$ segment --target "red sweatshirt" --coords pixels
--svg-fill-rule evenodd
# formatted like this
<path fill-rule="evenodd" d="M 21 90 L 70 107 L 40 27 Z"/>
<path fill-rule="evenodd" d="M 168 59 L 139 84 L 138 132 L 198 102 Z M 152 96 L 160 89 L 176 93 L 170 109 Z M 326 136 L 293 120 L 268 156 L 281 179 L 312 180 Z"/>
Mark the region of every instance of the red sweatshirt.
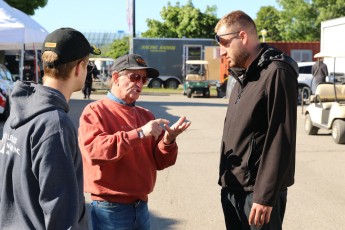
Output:
<path fill-rule="evenodd" d="M 178 147 L 175 141 L 169 145 L 164 144 L 163 140 L 164 130 L 157 141 L 152 137 L 139 138 L 137 130 L 151 120 L 155 119 L 154 115 L 146 109 L 136 106 L 131 107 L 117 103 L 107 98 L 88 104 L 82 114 L 80 119 L 79 134 L 79 143 L 83 159 L 84 179 L 84 184 L 85 192 L 91 193 L 92 200 L 104 200 L 112 202 L 127 203 L 131 203 L 140 200 L 148 201 L 148 194 L 153 190 L 156 179 L 156 171 L 161 170 L 174 164 L 176 160 Z"/>

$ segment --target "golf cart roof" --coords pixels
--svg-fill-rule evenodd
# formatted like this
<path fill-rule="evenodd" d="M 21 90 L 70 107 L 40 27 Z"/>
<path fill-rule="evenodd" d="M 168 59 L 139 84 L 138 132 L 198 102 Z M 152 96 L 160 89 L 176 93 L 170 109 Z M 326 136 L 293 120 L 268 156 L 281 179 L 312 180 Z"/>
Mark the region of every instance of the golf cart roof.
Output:
<path fill-rule="evenodd" d="M 330 53 L 318 52 L 320 53 L 316 53 L 314 56 L 314 58 L 345 58 L 345 54 L 343 53 Z"/>
<path fill-rule="evenodd" d="M 186 64 L 194 64 L 203 65 L 208 64 L 208 61 L 204 60 L 188 60 L 187 59 Z"/>

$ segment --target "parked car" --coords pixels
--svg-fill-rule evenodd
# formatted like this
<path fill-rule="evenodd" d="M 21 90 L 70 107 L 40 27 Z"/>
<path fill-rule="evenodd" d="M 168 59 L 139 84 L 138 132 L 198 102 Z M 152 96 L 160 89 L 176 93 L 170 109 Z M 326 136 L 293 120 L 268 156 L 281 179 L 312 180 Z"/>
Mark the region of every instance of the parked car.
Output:
<path fill-rule="evenodd" d="M 9 115 L 10 111 L 10 106 L 9 97 L 13 89 L 14 83 L 12 76 L 12 75 L 5 65 L 1 64 L 0 65 L 0 120 L 6 120 Z"/>
<path fill-rule="evenodd" d="M 298 102 L 300 105 L 301 101 L 301 94 L 303 90 L 303 99 L 308 99 L 311 93 L 312 85 L 312 81 L 313 77 L 312 72 L 312 66 L 313 66 L 315 62 L 298 62 L 299 73 L 298 80 Z"/>

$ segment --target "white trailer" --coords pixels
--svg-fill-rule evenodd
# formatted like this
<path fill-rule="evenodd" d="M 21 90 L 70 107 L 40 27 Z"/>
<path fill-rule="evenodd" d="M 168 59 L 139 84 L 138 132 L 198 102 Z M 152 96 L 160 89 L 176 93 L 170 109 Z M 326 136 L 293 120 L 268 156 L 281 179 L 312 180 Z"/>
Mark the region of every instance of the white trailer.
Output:
<path fill-rule="evenodd" d="M 324 56 L 342 56 L 345 52 L 345 17 L 338 18 L 329 20 L 321 22 L 321 30 L 320 53 Z M 337 80 L 345 83 L 345 58 L 337 58 L 335 64 L 333 58 L 325 58 L 324 61 L 328 68 L 329 74 L 329 79 L 332 81 L 334 78 L 334 73 Z M 336 55 L 340 53 L 342 55 Z"/>

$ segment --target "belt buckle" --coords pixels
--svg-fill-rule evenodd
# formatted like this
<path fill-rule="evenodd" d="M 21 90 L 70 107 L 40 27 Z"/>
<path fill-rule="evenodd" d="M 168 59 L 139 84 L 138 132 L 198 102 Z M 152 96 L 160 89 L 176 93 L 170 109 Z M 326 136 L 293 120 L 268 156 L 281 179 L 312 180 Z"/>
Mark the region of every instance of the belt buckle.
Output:
<path fill-rule="evenodd" d="M 139 201 L 134 202 L 133 206 L 136 208 L 140 205 L 141 200 L 137 200 Z"/>

